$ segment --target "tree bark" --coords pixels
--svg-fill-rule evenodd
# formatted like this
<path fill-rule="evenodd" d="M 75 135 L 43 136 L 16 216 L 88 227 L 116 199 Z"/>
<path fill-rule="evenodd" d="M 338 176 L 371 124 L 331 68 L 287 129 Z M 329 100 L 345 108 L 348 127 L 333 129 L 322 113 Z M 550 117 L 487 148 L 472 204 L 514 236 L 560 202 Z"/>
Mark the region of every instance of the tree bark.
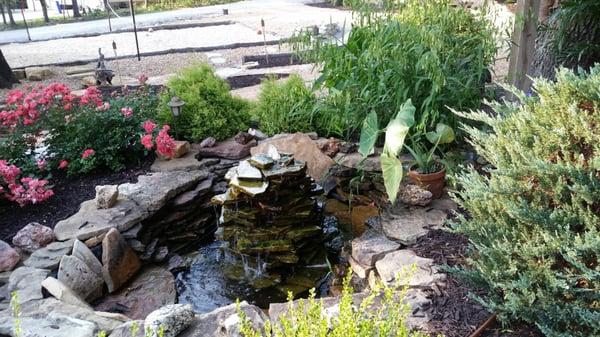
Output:
<path fill-rule="evenodd" d="M 11 7 L 10 0 L 4 0 L 3 4 L 7 12 L 9 17 L 9 21 L 11 26 L 16 26 L 16 23 L 14 19 Z"/>
<path fill-rule="evenodd" d="M 0 51 L 0 88 L 7 89 L 7 88 L 11 88 L 13 83 L 18 83 L 18 81 L 14 75 L 9 65 L 5 59 L 1 50 Z"/>
<path fill-rule="evenodd" d="M 46 0 L 40 0 L 41 5 L 44 19 L 45 22 L 48 23 L 50 22 L 48 14 L 48 10 L 46 2 Z"/>
<path fill-rule="evenodd" d="M 74 17 L 81 17 L 81 15 L 79 11 L 78 2 L 77 0 L 72 0 L 73 14 Z"/>

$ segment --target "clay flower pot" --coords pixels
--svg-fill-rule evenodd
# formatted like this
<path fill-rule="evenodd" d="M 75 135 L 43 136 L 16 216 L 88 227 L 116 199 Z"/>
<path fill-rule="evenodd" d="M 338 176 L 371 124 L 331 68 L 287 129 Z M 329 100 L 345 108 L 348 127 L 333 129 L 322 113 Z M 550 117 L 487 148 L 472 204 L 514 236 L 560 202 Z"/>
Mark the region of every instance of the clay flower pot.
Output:
<path fill-rule="evenodd" d="M 446 167 L 444 166 L 440 171 L 433 173 L 426 174 L 420 173 L 412 165 L 409 170 L 408 175 L 415 183 L 431 192 L 434 199 L 440 198 L 443 192 L 445 185 L 445 179 Z"/>

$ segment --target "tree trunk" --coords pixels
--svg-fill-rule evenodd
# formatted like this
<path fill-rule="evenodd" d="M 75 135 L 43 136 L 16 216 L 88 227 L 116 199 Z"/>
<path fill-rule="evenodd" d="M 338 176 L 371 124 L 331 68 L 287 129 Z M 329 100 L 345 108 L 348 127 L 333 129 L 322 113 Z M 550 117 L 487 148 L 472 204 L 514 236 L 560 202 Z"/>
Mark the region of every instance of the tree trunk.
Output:
<path fill-rule="evenodd" d="M 15 77 L 12 71 L 12 70 L 5 59 L 1 50 L 0 51 L 0 88 L 7 89 L 7 88 L 11 88 L 13 83 L 18 83 L 18 81 Z"/>
<path fill-rule="evenodd" d="M 12 26 L 16 26 L 16 23 L 14 19 L 11 7 L 10 0 L 4 0 L 4 5 L 8 14 L 9 18 L 10 25 Z"/>
<path fill-rule="evenodd" d="M 4 25 L 7 25 L 7 21 L 6 20 L 4 7 L 0 2 L 0 12 L 1 12 Z"/>
<path fill-rule="evenodd" d="M 49 20 L 47 4 L 46 5 L 46 0 L 40 0 L 41 5 L 44 19 L 44 20 L 47 24 L 50 20 Z"/>
<path fill-rule="evenodd" d="M 81 15 L 79 11 L 78 2 L 77 0 L 72 0 L 73 14 L 74 17 L 81 17 Z"/>

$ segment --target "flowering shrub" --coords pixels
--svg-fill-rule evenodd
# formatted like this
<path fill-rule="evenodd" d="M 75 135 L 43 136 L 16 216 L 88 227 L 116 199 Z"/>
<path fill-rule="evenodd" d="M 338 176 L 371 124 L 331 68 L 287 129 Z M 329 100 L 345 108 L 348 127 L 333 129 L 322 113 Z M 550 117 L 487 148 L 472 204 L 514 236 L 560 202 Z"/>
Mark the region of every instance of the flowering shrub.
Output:
<path fill-rule="evenodd" d="M 54 193 L 48 186 L 48 181 L 43 179 L 37 179 L 29 177 L 19 178 L 21 174 L 21 169 L 14 165 L 8 164 L 6 160 L 0 160 L 0 196 L 14 202 L 17 202 L 20 206 L 24 206 L 30 203 L 38 203 L 50 198 Z"/>
<path fill-rule="evenodd" d="M 140 141 L 143 146 L 148 150 L 151 150 L 154 146 L 154 142 L 156 142 L 156 146 L 158 154 L 165 157 L 172 158 L 176 147 L 175 140 L 167 133 L 170 129 L 169 125 L 163 125 L 162 129 L 159 131 L 155 141 L 153 140 L 153 133 L 156 128 L 156 124 L 149 120 L 144 122 L 142 126 L 146 133 L 145 135 L 141 136 Z"/>

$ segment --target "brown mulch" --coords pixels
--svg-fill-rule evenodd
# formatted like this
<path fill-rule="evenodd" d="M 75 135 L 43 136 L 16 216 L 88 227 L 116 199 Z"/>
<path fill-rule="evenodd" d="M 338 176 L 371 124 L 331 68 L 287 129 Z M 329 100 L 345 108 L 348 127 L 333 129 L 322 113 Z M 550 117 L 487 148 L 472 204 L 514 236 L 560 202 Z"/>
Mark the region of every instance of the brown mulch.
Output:
<path fill-rule="evenodd" d="M 83 201 L 95 198 L 95 186 L 102 185 L 118 184 L 137 181 L 137 176 L 147 173 L 154 159 L 154 155 L 150 155 L 140 164 L 131 166 L 121 172 L 98 172 L 80 176 L 67 176 L 59 171 L 53 175 L 51 182 L 54 186 L 53 190 L 55 194 L 48 200 L 40 204 L 29 205 L 22 207 L 4 200 L 0 200 L 0 240 L 11 243 L 13 235 L 30 222 L 37 222 L 43 225 L 53 228 L 57 222 L 68 217 L 76 212 Z"/>
<path fill-rule="evenodd" d="M 468 294 L 474 294 L 485 297 L 485 290 L 470 288 L 451 274 L 448 274 L 447 287 L 438 293 L 432 292 L 432 320 L 429 324 L 432 335 L 442 334 L 446 337 L 468 337 L 484 323 L 492 314 L 476 301 L 471 298 Z M 453 233 L 443 230 L 432 230 L 428 235 L 420 239 L 416 245 L 409 247 L 419 256 L 433 259 L 437 265 L 458 266 L 466 264 L 466 254 L 468 246 L 468 240 L 464 235 Z M 486 337 L 541 337 L 543 336 L 534 326 L 523 324 L 518 324 L 514 326 L 504 327 L 496 321 L 479 336 Z"/>

